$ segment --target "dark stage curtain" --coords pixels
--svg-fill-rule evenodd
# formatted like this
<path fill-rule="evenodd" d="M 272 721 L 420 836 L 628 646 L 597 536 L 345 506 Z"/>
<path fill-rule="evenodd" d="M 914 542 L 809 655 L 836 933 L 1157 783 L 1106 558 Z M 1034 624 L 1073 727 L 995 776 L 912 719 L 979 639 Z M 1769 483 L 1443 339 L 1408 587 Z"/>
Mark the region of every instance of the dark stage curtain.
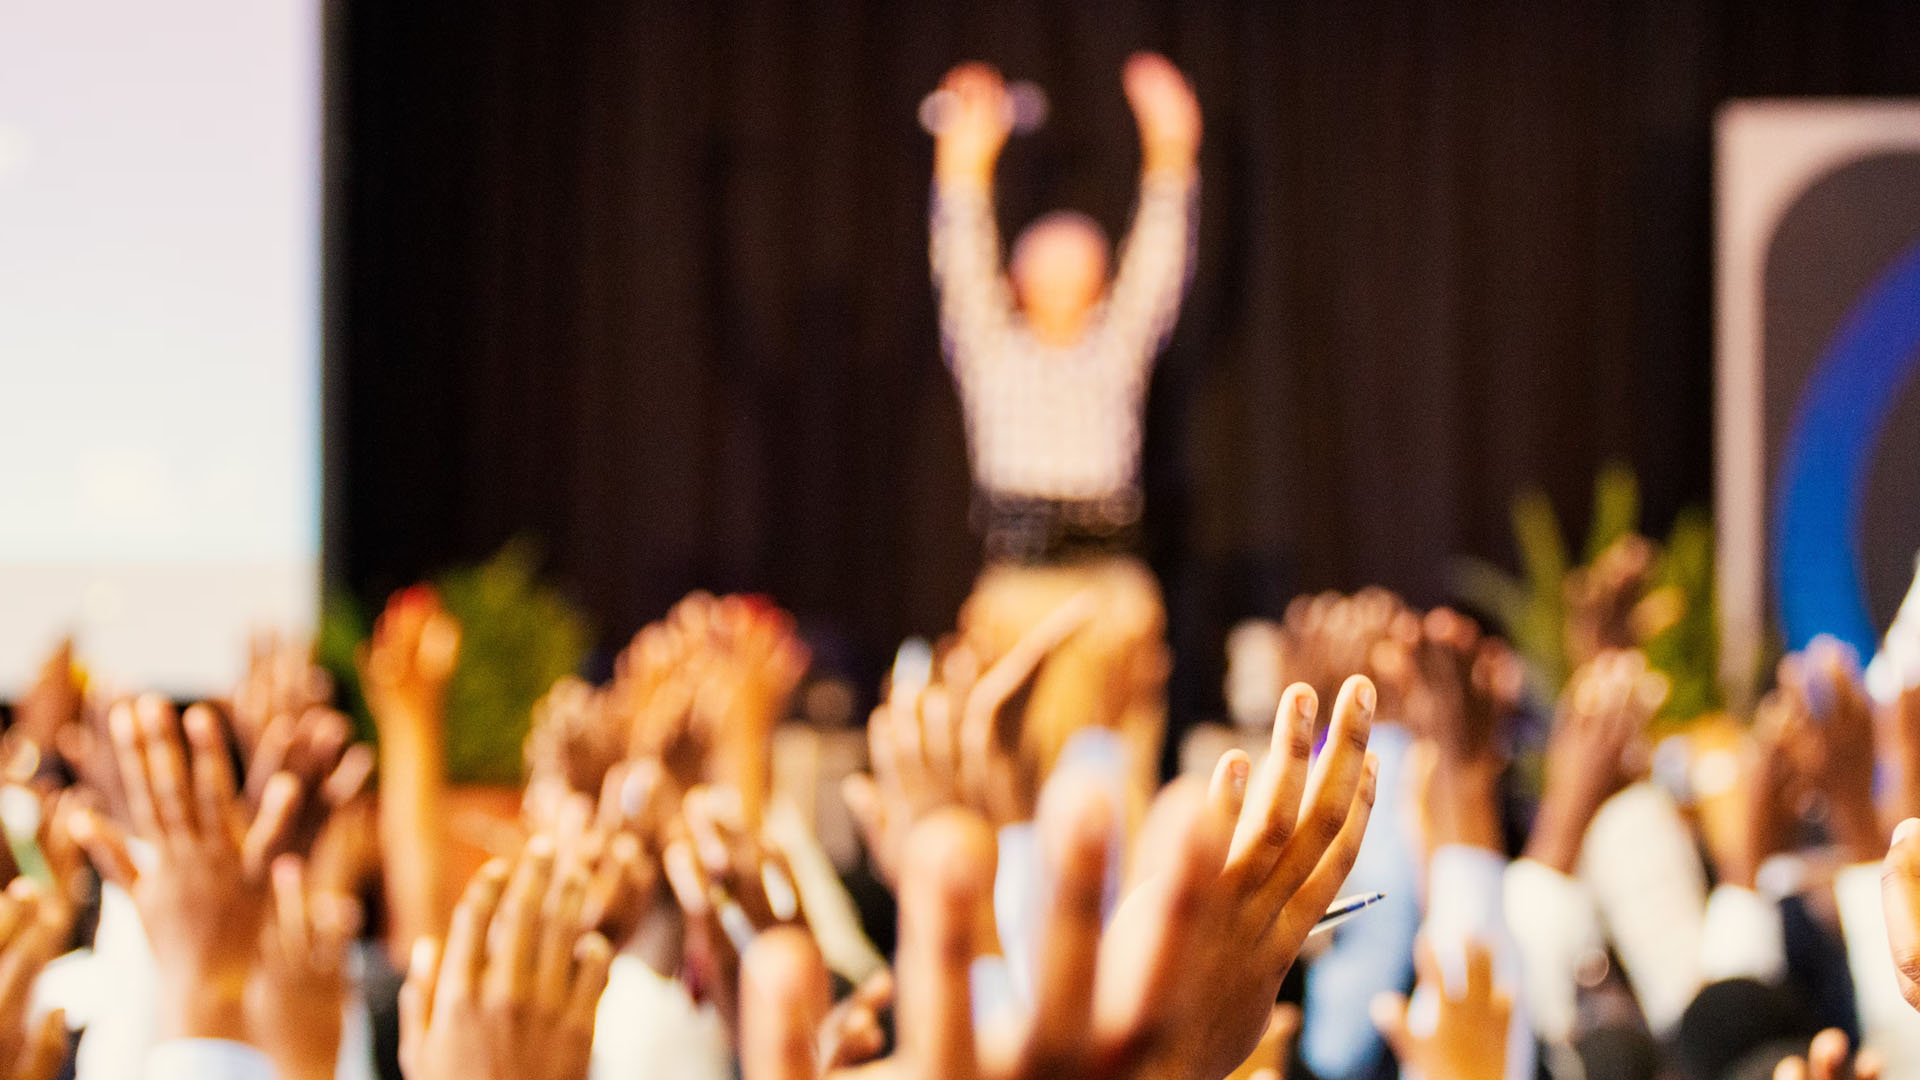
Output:
<path fill-rule="evenodd" d="M 692 586 L 769 591 L 798 613 L 829 661 L 870 680 L 901 636 L 947 628 L 977 566 L 960 416 L 939 353 L 924 249 L 930 141 L 914 124 L 915 104 L 952 62 L 978 56 L 1050 88 L 1054 118 L 1041 134 L 1013 139 L 1000 174 L 1003 229 L 1058 206 L 1087 209 L 1117 235 L 1131 206 L 1138 153 L 1117 72 L 1130 49 L 1162 49 L 1196 80 L 1207 124 L 1199 272 L 1152 391 L 1147 448 L 1149 550 L 1167 591 L 1177 654 L 1176 717 L 1216 707 L 1224 630 L 1238 616 L 1278 610 L 1298 590 L 1382 582 L 1425 604 L 1443 600 L 1454 552 L 1511 559 L 1507 507 L 1520 487 L 1541 484 L 1580 529 L 1597 464 L 1620 457 L 1638 468 L 1652 525 L 1709 498 L 1711 476 L 1710 137 L 1714 107 L 1729 96 L 1920 93 L 1920 8 L 1907 0 L 1861 3 L 1558 0 L 1274 3 L 525 2 L 521 0 L 335 0 L 327 554 L 330 574 L 368 597 L 526 534 L 543 543 L 551 572 L 614 645 Z"/>

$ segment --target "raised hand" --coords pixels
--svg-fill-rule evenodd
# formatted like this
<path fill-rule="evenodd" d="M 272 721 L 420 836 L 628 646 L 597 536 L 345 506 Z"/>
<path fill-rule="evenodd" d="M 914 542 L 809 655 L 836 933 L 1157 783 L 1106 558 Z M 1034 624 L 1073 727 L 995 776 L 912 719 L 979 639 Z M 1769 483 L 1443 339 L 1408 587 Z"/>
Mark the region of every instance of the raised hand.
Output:
<path fill-rule="evenodd" d="M 1875 735 L 1873 710 L 1859 677 L 1857 658 L 1848 647 L 1824 635 L 1811 642 L 1805 652 L 1784 657 L 1778 668 L 1778 681 L 1802 754 L 1800 766 L 1815 788 L 1826 797 L 1833 836 L 1851 862 L 1877 860 L 1885 845 L 1887 835 L 1874 800 Z"/>
<path fill-rule="evenodd" d="M 360 794 L 373 772 L 376 756 L 370 746 L 350 743 L 351 725 L 344 716 L 325 706 L 314 704 L 297 713 L 277 713 L 259 729 L 245 759 L 244 791 L 250 805 L 258 806 L 274 776 L 289 775 L 298 783 L 301 812 L 286 836 L 282 849 L 267 853 L 270 857 L 286 851 L 308 851 L 331 816 Z"/>
<path fill-rule="evenodd" d="M 1645 639 L 1640 613 L 1657 553 L 1654 543 L 1641 536 L 1628 534 L 1606 547 L 1590 566 L 1575 569 L 1568 574 L 1563 588 L 1566 607 L 1565 636 L 1569 664 L 1577 668 L 1608 650 L 1637 648 Z"/>
<path fill-rule="evenodd" d="M 300 784 L 290 775 L 278 775 L 266 784 L 258 807 L 250 812 L 239 796 L 230 762 L 228 742 L 215 710 L 201 704 L 188 709 L 183 722 L 164 699 L 151 695 L 113 706 L 108 725 L 127 797 L 133 834 L 155 853 L 150 865 L 136 868 L 121 830 L 89 810 L 73 820 L 73 833 L 103 876 L 131 894 L 152 947 L 161 980 L 159 1026 L 161 1037 L 204 1037 L 246 1041 L 243 993 L 254 968 L 259 933 L 268 907 L 267 870 L 269 853 L 281 848 L 300 810 Z"/>
<path fill-rule="evenodd" d="M 627 755 L 628 731 L 610 706 L 610 694 L 575 676 L 560 678 L 535 705 L 525 747 L 528 779 L 522 805 L 529 823 L 536 831 L 551 827 L 561 806 L 568 797 L 600 791 L 609 771 Z"/>
<path fill-rule="evenodd" d="M 971 62 L 956 66 L 944 77 L 941 88 L 951 99 L 944 122 L 936 136 L 935 173 L 941 183 L 962 183 L 983 186 L 990 185 L 996 161 L 1012 128 L 1012 116 L 1007 101 L 1007 93 L 1000 72 L 985 63 Z"/>
<path fill-rule="evenodd" d="M 1414 1034 L 1407 1025 L 1408 999 L 1398 994 L 1382 994 L 1372 1003 L 1371 1016 L 1400 1064 L 1431 1080 L 1496 1080 L 1505 1075 L 1508 1030 L 1512 1011 L 1511 998 L 1496 986 L 1491 952 L 1483 943 L 1469 942 L 1466 949 L 1466 981 L 1457 994 L 1448 989 L 1431 944 L 1423 937 L 1416 946 L 1415 960 L 1419 986 L 1436 994 L 1439 1004 L 1435 1026 L 1429 1034 Z"/>
<path fill-rule="evenodd" d="M 363 692 L 384 739 L 426 725 L 437 731 L 443 717 L 446 691 L 458 659 L 461 635 L 459 624 L 441 605 L 437 594 L 430 586 L 416 585 L 395 594 L 376 622 L 370 640 L 362 646 L 357 659 Z"/>
<path fill-rule="evenodd" d="M 1871 1049 L 1854 1056 L 1848 1037 L 1838 1028 L 1821 1031 L 1814 1039 L 1805 1058 L 1790 1057 L 1779 1062 L 1773 1074 L 1774 1080 L 1878 1080 L 1883 1071 L 1883 1061 Z"/>
<path fill-rule="evenodd" d="M 1123 71 L 1123 88 L 1138 123 L 1143 151 L 1143 171 L 1147 173 L 1166 172 L 1183 174 L 1193 169 L 1201 137 L 1201 113 L 1196 96 L 1181 72 L 1161 54 L 1140 51 L 1129 58 Z"/>
<path fill-rule="evenodd" d="M 56 1010 L 32 1023 L 28 1016 L 34 980 L 63 944 L 55 926 L 45 916 L 44 897 L 32 882 L 19 878 L 0 893 L 0 1076 L 8 1080 L 52 1080 L 66 1062 L 69 1046 L 63 1012 Z"/>
<path fill-rule="evenodd" d="M 260 930 L 260 962 L 248 986 L 246 1002 L 251 1042 L 268 1055 L 282 1080 L 325 1080 L 335 1075 L 348 983 L 346 968 L 348 948 L 361 927 L 361 906 L 350 896 L 311 890 L 304 862 L 296 855 L 283 855 L 271 864 L 272 911 Z"/>
<path fill-rule="evenodd" d="M 1434 747 L 1436 764 L 1425 792 L 1429 839 L 1433 846 L 1460 844 L 1501 851 L 1502 841 L 1498 809 L 1500 776 L 1506 761 L 1503 727 L 1518 707 L 1524 674 L 1517 656 L 1498 638 L 1483 636 L 1472 620 L 1442 607 L 1426 614 L 1410 643 L 1389 637 L 1374 651 L 1378 667 L 1382 652 L 1406 654 L 1398 665 L 1409 673 L 1399 684 L 1405 723 Z"/>
<path fill-rule="evenodd" d="M 357 658 L 363 692 L 380 734 L 379 831 L 393 930 L 389 937 L 397 952 L 407 949 L 416 937 L 439 934 L 445 925 L 448 888 L 443 871 L 445 815 L 442 804 L 445 765 L 444 726 L 445 696 L 459 656 L 460 626 L 442 607 L 434 590 L 420 584 L 393 595 Z"/>
<path fill-rule="evenodd" d="M 903 680 L 889 687 L 889 699 L 872 713 L 867 731 L 872 775 L 855 774 L 843 786 L 843 795 L 860 828 L 878 874 L 890 885 L 895 884 L 905 838 L 917 822 L 941 807 L 962 806 L 974 810 L 996 827 L 1031 819 L 1039 786 L 1038 763 L 1025 751 L 1024 716 L 1011 704 L 1032 682 L 1046 661 L 1092 618 L 1096 604 L 1091 596 L 1080 593 L 1039 620 L 983 672 L 974 647 L 962 641 L 948 646 L 939 659 L 937 679 L 916 683 Z"/>
<path fill-rule="evenodd" d="M 1141 843 L 1146 867 L 1106 930 L 1101 929 L 1102 896 L 1119 812 L 1101 786 L 1064 773 L 1043 794 L 1039 828 L 1056 877 L 1037 940 L 1043 941 L 1030 1020 L 1006 1042 L 981 1043 L 973 1029 L 968 969 L 979 947 L 977 911 L 991 888 L 994 863 L 993 833 L 979 817 L 960 810 L 937 811 L 914 829 L 902 883 L 896 1053 L 876 1068 L 894 1076 L 943 1080 L 1224 1076 L 1249 1055 L 1267 1029 L 1278 983 L 1349 867 L 1371 806 L 1373 769 L 1364 758 L 1372 689 L 1357 679 L 1336 709 L 1335 739 L 1308 776 L 1312 724 L 1281 726 L 1289 753 L 1249 787 L 1244 754 L 1224 759 L 1209 793 L 1179 782 L 1157 801 Z M 776 930 L 758 937 L 746 960 L 741 1052 L 747 1080 L 810 1080 L 828 1074 L 818 1054 L 818 1033 L 828 1014 L 825 970 L 806 935 Z"/>
<path fill-rule="evenodd" d="M 257 741 L 272 721 L 280 717 L 298 717 L 315 707 L 324 707 L 332 699 L 332 683 L 327 673 L 313 662 L 312 641 L 259 630 L 249 641 L 249 663 L 231 701 L 235 733 L 244 754 L 253 755 Z"/>
<path fill-rule="evenodd" d="M 1310 687 L 1295 684 L 1284 693 L 1271 751 L 1255 771 L 1239 750 L 1222 756 L 1201 803 L 1194 826 L 1181 826 L 1183 796 L 1177 787 L 1163 796 L 1143 829 L 1132 884 L 1115 913 L 1101 947 L 1100 1015 L 1143 1026 L 1169 997 L 1171 956 L 1206 973 L 1193 1013 L 1164 1032 L 1167 1067 L 1187 1076 L 1224 1076 L 1257 1048 L 1281 982 L 1315 923 L 1332 902 L 1359 851 L 1376 793 L 1378 764 L 1367 749 L 1378 693 L 1364 675 L 1346 681 L 1334 706 L 1323 752 L 1312 757 L 1317 703 Z M 1156 839 L 1186 834 L 1184 846 Z"/>
<path fill-rule="evenodd" d="M 1546 779 L 1540 810 L 1526 851 L 1529 858 L 1567 874 L 1575 867 L 1588 825 L 1603 803 L 1630 783 L 1636 770 L 1626 755 L 1665 700 L 1669 687 L 1665 677 L 1649 670 L 1643 656 L 1635 651 L 1604 652 L 1575 673 L 1565 693 L 1547 750 Z"/>
<path fill-rule="evenodd" d="M 688 792 L 682 804 L 686 836 L 670 843 L 663 856 L 663 870 L 685 921 L 686 947 L 683 975 L 696 999 L 712 1001 L 722 1018 L 731 1025 L 738 1019 L 740 953 L 752 936 L 780 925 L 799 923 L 802 914 L 794 878 L 782 855 L 747 826 L 738 796 L 729 789 L 701 787 Z"/>
<path fill-rule="evenodd" d="M 8 732 L 9 743 L 18 738 L 25 738 L 41 749 L 51 749 L 62 729 L 81 722 L 85 698 L 85 681 L 75 661 L 72 638 L 63 638 L 43 663 L 33 682 L 14 705 L 14 720 Z"/>
<path fill-rule="evenodd" d="M 613 951 L 603 936 L 579 927 L 589 883 L 584 871 L 555 872 L 555 846 L 551 837 L 536 836 L 515 860 L 498 859 L 481 868 L 456 906 L 445 945 L 428 937 L 417 944 L 401 994 L 400 1061 L 407 1080 L 582 1080 L 586 1078 L 598 1001 L 606 985 Z"/>

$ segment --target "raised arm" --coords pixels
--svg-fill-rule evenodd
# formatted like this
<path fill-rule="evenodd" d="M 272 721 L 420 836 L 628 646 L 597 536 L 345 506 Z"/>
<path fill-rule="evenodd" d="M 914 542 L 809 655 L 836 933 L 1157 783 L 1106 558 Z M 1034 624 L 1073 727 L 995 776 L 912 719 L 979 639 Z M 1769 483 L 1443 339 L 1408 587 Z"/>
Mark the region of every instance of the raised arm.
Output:
<path fill-rule="evenodd" d="M 1121 255 L 1111 294 L 1108 322 L 1116 336 L 1133 343 L 1127 354 L 1148 364 L 1172 327 L 1191 268 L 1196 219 L 1197 155 L 1201 134 L 1201 118 L 1197 98 L 1181 73 L 1165 58 L 1155 53 L 1138 53 L 1129 59 L 1123 75 L 1124 88 L 1139 127 L 1143 154 L 1139 202 Z"/>
<path fill-rule="evenodd" d="M 936 138 L 934 180 L 930 228 L 930 254 L 934 284 L 940 296 L 942 333 L 950 361 L 958 367 L 983 350 L 1005 329 L 1012 309 L 1011 292 L 1002 271 L 1001 247 L 992 206 L 993 170 L 1011 127 L 1005 88 L 997 71 L 983 63 L 965 63 L 953 69 L 941 84 L 950 101 Z"/>

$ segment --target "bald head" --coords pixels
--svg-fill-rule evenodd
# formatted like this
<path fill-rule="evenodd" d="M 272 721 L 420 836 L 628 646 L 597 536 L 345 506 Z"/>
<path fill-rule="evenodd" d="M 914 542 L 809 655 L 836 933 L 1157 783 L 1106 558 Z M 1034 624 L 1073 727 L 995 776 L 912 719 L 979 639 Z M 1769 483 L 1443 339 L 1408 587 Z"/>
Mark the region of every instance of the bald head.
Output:
<path fill-rule="evenodd" d="M 1071 211 L 1057 211 L 1041 217 L 1026 228 L 1015 242 L 1008 271 L 1016 299 L 1031 326 L 1044 338 L 1068 341 L 1076 338 L 1107 285 L 1109 247 L 1104 233 L 1089 216 Z"/>

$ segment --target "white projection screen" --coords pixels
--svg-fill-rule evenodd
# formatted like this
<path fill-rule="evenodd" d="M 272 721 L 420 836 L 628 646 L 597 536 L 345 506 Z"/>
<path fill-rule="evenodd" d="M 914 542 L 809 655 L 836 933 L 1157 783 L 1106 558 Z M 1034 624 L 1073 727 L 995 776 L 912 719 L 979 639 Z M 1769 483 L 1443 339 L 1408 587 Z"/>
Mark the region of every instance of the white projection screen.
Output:
<path fill-rule="evenodd" d="M 228 688 L 243 663 L 247 631 L 256 625 L 311 627 L 318 597 L 320 357 L 321 0 L 0 0 L 0 697 L 15 697 L 56 638 L 71 633 L 90 672 L 107 685 L 195 695 Z"/>

